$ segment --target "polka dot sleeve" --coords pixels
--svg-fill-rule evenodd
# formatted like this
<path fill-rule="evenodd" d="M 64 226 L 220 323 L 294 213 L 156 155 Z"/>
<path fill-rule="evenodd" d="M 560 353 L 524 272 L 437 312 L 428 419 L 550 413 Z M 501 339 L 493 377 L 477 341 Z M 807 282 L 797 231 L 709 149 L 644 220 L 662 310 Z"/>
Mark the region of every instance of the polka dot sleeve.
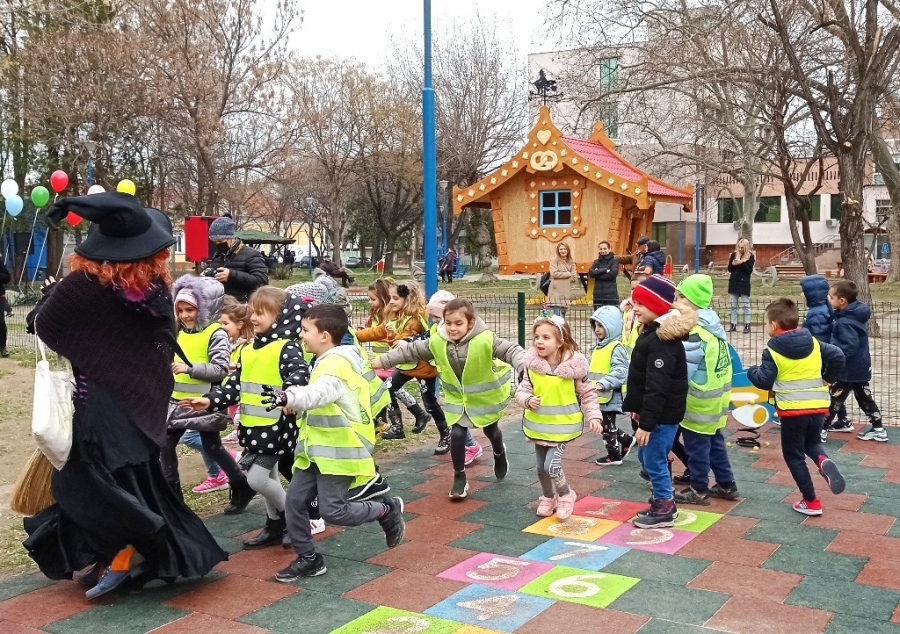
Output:
<path fill-rule="evenodd" d="M 290 386 L 305 386 L 309 384 L 310 372 L 309 367 L 303 357 L 302 351 L 298 343 L 291 341 L 284 347 L 280 364 L 280 373 L 284 381 L 283 388 Z"/>
<path fill-rule="evenodd" d="M 240 399 L 240 386 L 241 364 L 239 360 L 235 369 L 220 386 L 216 386 L 206 395 L 210 400 L 210 411 L 219 411 L 224 410 L 233 405 L 238 403 Z"/>

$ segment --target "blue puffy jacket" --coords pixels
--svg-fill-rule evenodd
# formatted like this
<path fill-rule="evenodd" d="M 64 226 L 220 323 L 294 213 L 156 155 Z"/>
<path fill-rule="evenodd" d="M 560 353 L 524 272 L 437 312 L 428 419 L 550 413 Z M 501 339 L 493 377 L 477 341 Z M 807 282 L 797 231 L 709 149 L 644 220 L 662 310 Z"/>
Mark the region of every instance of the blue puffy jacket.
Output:
<path fill-rule="evenodd" d="M 639 263 L 637 269 L 640 270 L 646 267 L 652 267 L 652 271 L 651 274 L 657 274 L 661 275 L 664 273 L 665 259 L 665 254 L 660 250 L 655 251 L 649 251 L 644 254 Z"/>
<path fill-rule="evenodd" d="M 801 288 L 805 297 L 808 309 L 802 326 L 809 330 L 812 335 L 822 343 L 832 343 L 832 327 L 834 318 L 832 309 L 827 300 L 829 285 L 827 279 L 821 275 L 810 275 L 803 277 L 800 281 Z"/>
<path fill-rule="evenodd" d="M 871 380 L 871 359 L 868 340 L 867 323 L 871 315 L 869 305 L 855 300 L 843 310 L 835 310 L 831 343 L 841 349 L 845 356 L 846 360 L 840 380 L 848 382 L 860 383 Z"/>

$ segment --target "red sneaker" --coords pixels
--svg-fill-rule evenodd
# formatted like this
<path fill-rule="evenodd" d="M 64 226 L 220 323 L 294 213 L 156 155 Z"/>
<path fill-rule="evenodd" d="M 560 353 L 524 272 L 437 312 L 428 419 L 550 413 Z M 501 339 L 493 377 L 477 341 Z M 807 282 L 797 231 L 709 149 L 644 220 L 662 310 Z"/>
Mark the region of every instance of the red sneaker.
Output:
<path fill-rule="evenodd" d="M 816 499 L 811 501 L 807 500 L 802 500 L 793 504 L 793 509 L 802 514 L 810 516 L 820 516 L 823 514 L 821 500 Z"/>

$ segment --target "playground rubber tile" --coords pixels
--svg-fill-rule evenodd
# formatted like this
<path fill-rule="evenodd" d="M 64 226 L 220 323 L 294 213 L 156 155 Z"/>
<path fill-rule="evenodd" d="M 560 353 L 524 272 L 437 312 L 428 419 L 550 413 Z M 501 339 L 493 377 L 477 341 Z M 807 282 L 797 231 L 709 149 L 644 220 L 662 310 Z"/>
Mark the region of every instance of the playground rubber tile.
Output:
<path fill-rule="evenodd" d="M 527 533 L 517 530 L 503 528 L 492 526 L 486 526 L 450 543 L 452 547 L 482 552 L 490 552 L 507 556 L 518 557 L 551 540 L 546 536 Z"/>
<path fill-rule="evenodd" d="M 369 612 L 377 606 L 371 604 L 335 596 L 304 590 L 240 618 L 240 622 L 270 630 L 274 634 L 292 634 L 298 632 L 305 634 L 326 634 Z"/>
<path fill-rule="evenodd" d="M 480 553 L 459 564 L 440 573 L 439 577 L 470 584 L 474 583 L 512 591 L 517 591 L 530 582 L 551 570 L 557 570 L 561 568 L 551 563 L 532 560 L 497 556 L 492 553 Z"/>
<path fill-rule="evenodd" d="M 565 451 L 563 468 L 565 472 L 567 464 L 573 461 L 581 461 L 600 457 L 597 450 L 591 447 L 579 446 L 567 446 Z"/>
<path fill-rule="evenodd" d="M 54 583 L 38 572 L 33 574 L 21 574 L 0 580 L 0 601 L 4 601 L 10 598 L 48 586 Z"/>
<path fill-rule="evenodd" d="M 799 525 L 806 517 L 794 511 L 790 504 L 758 499 L 744 499 L 730 511 L 728 515 L 754 518 L 760 520 L 772 520 Z M 785 496 L 782 500 L 796 501 L 800 496 L 792 493 Z"/>
<path fill-rule="evenodd" d="M 866 558 L 857 556 L 825 551 L 813 551 L 807 548 L 791 546 L 781 546 L 762 564 L 763 568 L 804 575 L 815 576 L 827 576 L 848 581 L 856 579 L 863 569 L 866 563 Z"/>
<path fill-rule="evenodd" d="M 494 503 L 461 516 L 459 519 L 468 522 L 516 530 L 521 530 L 531 525 L 538 519 L 533 510 L 526 507 Z"/>
<path fill-rule="evenodd" d="M 316 577 L 301 578 L 288 584 L 320 593 L 334 595 L 341 595 L 365 583 L 390 572 L 389 568 L 364 562 L 360 562 L 338 557 L 330 556 L 325 561 L 328 570 L 326 574 Z"/>
<path fill-rule="evenodd" d="M 802 524 L 804 525 L 841 530 L 857 531 L 871 535 L 885 535 L 895 522 L 896 518 L 892 516 L 828 508 L 822 516 L 816 517 L 807 517 Z M 900 511 L 899 503 L 897 511 Z"/>
<path fill-rule="evenodd" d="M 613 602 L 609 607 L 621 611 L 696 625 L 702 625 L 720 609 L 730 597 L 726 594 L 690 588 L 653 580 L 641 580 L 639 583 Z"/>
<path fill-rule="evenodd" d="M 741 481 L 739 484 L 739 490 L 742 497 L 758 500 L 773 502 L 779 502 L 785 498 L 793 489 L 793 485 L 789 486 L 775 485 L 750 481 Z M 821 484 L 824 484 L 824 480 Z"/>
<path fill-rule="evenodd" d="M 530 526 L 524 529 L 525 532 L 534 533 L 553 537 L 592 542 L 621 526 L 621 523 L 610 520 L 573 515 L 564 521 L 559 521 L 555 515 L 546 518 L 542 518 Z"/>
<path fill-rule="evenodd" d="M 448 495 L 452 485 L 452 470 L 448 468 L 442 477 L 436 477 L 415 486 L 411 490 L 415 492 L 434 496 L 448 500 Z M 467 479 L 469 486 L 469 495 L 489 486 L 492 483 L 476 478 L 471 471 L 471 466 L 467 470 Z"/>
<path fill-rule="evenodd" d="M 843 634 L 849 632 L 864 632 L 867 634 L 900 634 L 900 624 L 896 623 L 840 614 L 835 614 L 824 634 Z"/>
<path fill-rule="evenodd" d="M 631 550 L 601 569 L 606 572 L 648 580 L 662 581 L 676 585 L 685 585 L 704 571 L 712 563 L 707 560 L 687 557 L 667 555 L 643 550 Z"/>
<path fill-rule="evenodd" d="M 263 580 L 271 580 L 276 572 L 288 566 L 296 557 L 295 551 L 282 548 L 278 545 L 264 549 L 254 550 L 245 550 L 231 556 L 228 560 L 217 565 L 215 569 L 222 572 Z"/>
<path fill-rule="evenodd" d="M 492 504 L 519 506 L 523 507 L 538 498 L 541 493 L 530 486 L 513 484 L 504 480 L 502 483 L 495 483 L 476 492 L 469 496 L 475 499 L 488 502 Z"/>
<path fill-rule="evenodd" d="M 891 623 L 896 623 L 900 624 L 900 604 L 898 604 L 898 606 L 895 610 L 893 615 L 891 619 Z"/>
<path fill-rule="evenodd" d="M 509 472 L 501 482 L 498 482 L 492 471 L 476 478 L 484 482 L 505 485 L 515 485 L 525 487 L 530 487 L 538 482 L 538 476 L 535 469 L 521 468 L 516 468 L 513 460 L 511 459 Z M 509 454 L 512 459 L 514 454 Z"/>
<path fill-rule="evenodd" d="M 724 515 L 716 522 L 703 532 L 709 535 L 718 535 L 722 537 L 735 538 L 743 537 L 749 530 L 758 524 L 760 520 L 731 514 Z"/>
<path fill-rule="evenodd" d="M 412 502 L 407 503 L 403 506 L 407 511 L 434 518 L 441 518 L 447 520 L 456 520 L 461 516 L 479 509 L 485 506 L 487 502 L 471 498 L 467 498 L 460 501 L 450 501 L 447 490 L 434 494 L 428 495 Z"/>
<path fill-rule="evenodd" d="M 616 500 L 602 497 L 584 496 L 577 500 L 574 507 L 574 514 L 580 516 L 624 522 L 633 518 L 639 510 L 646 508 L 646 503 L 641 503 L 623 500 Z"/>
<path fill-rule="evenodd" d="M 859 511 L 872 512 L 878 515 L 878 511 L 870 511 L 867 509 L 862 509 L 863 504 L 869 499 L 867 494 L 852 493 L 846 492 L 838 495 L 832 494 L 830 490 L 826 487 L 818 487 L 817 493 L 827 513 L 832 509 L 838 509 L 848 511 Z M 801 496 L 798 489 L 793 496 L 786 499 L 785 502 L 792 503 L 800 499 Z M 897 505 L 896 501 L 891 501 L 896 510 Z M 887 516 L 891 513 L 885 513 Z"/>
<path fill-rule="evenodd" d="M 707 626 L 741 634 L 769 634 L 773 632 L 791 632 L 791 634 L 819 634 L 826 628 L 833 614 L 827 611 L 783 604 L 775 601 L 767 601 L 754 598 L 736 596 L 730 599 L 708 622 Z"/>
<path fill-rule="evenodd" d="M 35 628 L 39 628 L 45 625 L 91 609 L 96 605 L 87 601 L 84 594 L 85 588 L 73 582 L 62 582 L 17 596 L 0 603 L 0 621 L 8 621 Z"/>
<path fill-rule="evenodd" d="M 326 525 L 325 531 L 313 536 L 313 541 L 320 541 L 340 533 L 346 530 L 342 527 L 338 527 L 333 525 Z M 260 532 L 257 530 L 252 530 L 244 534 L 239 535 L 234 539 L 240 543 L 241 543 L 241 549 L 243 550 L 242 542 L 254 537 Z"/>
<path fill-rule="evenodd" d="M 678 550 L 680 556 L 691 557 L 758 567 L 765 561 L 779 548 L 779 544 L 732 538 L 722 537 L 717 534 L 707 531 Z"/>
<path fill-rule="evenodd" d="M 283 584 L 272 581 L 263 581 L 237 575 L 229 575 L 214 582 L 180 595 L 166 602 L 168 606 L 232 620 L 286 597 L 297 592 L 297 588 L 287 584 Z"/>
<path fill-rule="evenodd" d="M 82 634 L 87 631 L 96 634 L 142 634 L 163 626 L 189 614 L 187 611 L 165 606 L 155 602 L 134 600 L 135 596 L 130 596 L 112 604 L 101 605 L 67 618 L 62 619 L 43 627 L 45 631 L 55 634 Z"/>
<path fill-rule="evenodd" d="M 524 625 L 538 614 L 552 605 L 553 601 L 544 598 L 481 585 L 470 585 L 426 611 L 428 615 L 495 630 L 511 632 Z"/>
<path fill-rule="evenodd" d="M 644 503 L 645 507 L 648 506 L 648 499 L 651 493 L 651 488 L 644 483 L 640 485 L 631 482 L 623 481 L 613 481 L 613 482 L 595 491 L 596 496 L 600 497 Z M 582 494 L 576 488 L 576 492 L 580 495 Z"/>
<path fill-rule="evenodd" d="M 475 551 L 433 544 L 426 542 L 418 542 L 410 541 L 367 560 L 371 564 L 407 570 L 431 575 L 435 575 L 477 554 Z"/>
<path fill-rule="evenodd" d="M 482 475 L 493 473 L 493 462 L 490 456 L 491 452 L 490 445 L 483 445 L 483 456 L 470 465 L 466 466 L 467 478 L 471 480 L 475 479 Z M 447 481 L 452 475 L 452 468 L 447 464 L 442 464 L 426 469 L 422 473 L 436 477 L 435 479 Z M 424 483 L 410 488 L 417 491 Z"/>
<path fill-rule="evenodd" d="M 204 519 L 204 523 L 208 530 L 216 537 L 233 538 L 251 531 L 259 531 L 265 524 L 265 517 L 254 513 L 245 512 L 237 515 L 226 515 L 222 514 Z"/>
<path fill-rule="evenodd" d="M 856 583 L 874 586 L 900 591 L 900 577 L 897 573 L 897 562 L 877 558 L 873 558 L 868 561 L 856 579 Z"/>
<path fill-rule="evenodd" d="M 900 600 L 900 592 L 883 588 L 862 585 L 847 581 L 806 576 L 787 598 L 784 603 L 832 611 L 838 613 L 886 621 L 890 620 Z"/>
<path fill-rule="evenodd" d="M 880 455 L 870 454 L 865 456 L 859 464 L 860 466 L 886 469 L 891 470 L 900 470 L 900 453 L 896 452 L 889 455 Z"/>
<path fill-rule="evenodd" d="M 208 614 L 194 613 L 177 620 L 153 631 L 153 634 L 196 634 L 200 632 L 214 632 L 218 634 L 266 634 L 267 630 L 261 628 L 214 616 Z"/>
<path fill-rule="evenodd" d="M 720 632 L 720 630 L 715 630 L 688 624 L 680 623 L 658 618 L 653 618 L 639 630 L 641 634 L 710 634 L 710 632 Z"/>
<path fill-rule="evenodd" d="M 595 463 L 593 459 L 585 460 L 563 460 L 563 470 L 567 477 L 574 476 L 585 477 L 595 473 L 604 468 Z M 595 454 L 591 454 L 595 457 L 600 457 Z"/>
<path fill-rule="evenodd" d="M 422 612 L 438 603 L 467 586 L 468 584 L 453 580 L 445 579 L 410 571 L 397 569 L 390 572 L 358 587 L 344 594 L 345 598 L 388 606 L 397 609 Z"/>
<path fill-rule="evenodd" d="M 882 559 L 900 562 L 900 538 L 859 533 L 852 531 L 841 531 L 827 547 L 827 551 L 847 554 L 870 558 Z"/>
<path fill-rule="evenodd" d="M 743 539 L 748 540 L 803 547 L 813 550 L 822 551 L 836 536 L 840 531 L 811 525 L 805 522 L 799 526 L 771 520 L 761 520 L 759 524 L 751 529 L 744 535 Z"/>
<path fill-rule="evenodd" d="M 0 620 L 0 630 L 5 634 L 46 634 L 45 631 L 34 628 L 9 621 Z"/>
<path fill-rule="evenodd" d="M 381 606 L 336 630 L 331 634 L 362 634 L 380 632 L 393 632 L 426 631 L 435 634 L 452 634 L 462 627 L 460 623 L 449 620 L 398 609 Z"/>
<path fill-rule="evenodd" d="M 388 550 L 382 531 L 377 533 L 353 529 L 348 529 L 318 542 L 315 549 L 325 557 L 336 556 L 362 562 Z"/>
<path fill-rule="evenodd" d="M 887 533 L 887 536 L 895 537 L 900 538 L 900 520 L 897 520 L 891 528 Z"/>
<path fill-rule="evenodd" d="M 422 541 L 436 544 L 445 545 L 482 527 L 482 525 L 468 522 L 464 522 L 432 516 L 422 515 L 406 523 L 405 539 L 413 541 Z"/>
<path fill-rule="evenodd" d="M 888 482 L 898 484 L 896 483 L 900 483 L 900 469 L 891 469 L 882 479 L 883 482 Z"/>
<path fill-rule="evenodd" d="M 782 602 L 802 579 L 802 575 L 719 562 L 714 562 L 689 583 L 687 587 L 723 592 L 739 597 L 756 600 Z"/>
<path fill-rule="evenodd" d="M 387 480 L 392 489 L 410 489 L 431 479 L 429 475 L 427 475 L 423 472 L 397 473 L 390 471 L 387 476 Z"/>
<path fill-rule="evenodd" d="M 900 507 L 900 503 L 895 499 L 872 495 L 867 498 L 860 508 L 861 511 L 869 513 L 889 515 L 898 513 L 898 507 Z"/>
<path fill-rule="evenodd" d="M 597 632 L 601 631 L 628 634 L 636 632 L 648 621 L 648 617 L 621 612 L 616 610 L 590 607 L 570 602 L 558 601 L 539 614 L 526 624 L 516 630 L 517 634 L 545 634 L 563 629 L 569 633 L 582 632 Z"/>

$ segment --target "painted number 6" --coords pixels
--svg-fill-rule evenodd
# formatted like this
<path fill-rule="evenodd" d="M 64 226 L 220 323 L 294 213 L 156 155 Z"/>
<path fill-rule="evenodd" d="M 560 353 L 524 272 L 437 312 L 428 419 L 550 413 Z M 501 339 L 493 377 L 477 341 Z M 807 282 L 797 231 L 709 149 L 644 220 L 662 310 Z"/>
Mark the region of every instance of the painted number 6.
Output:
<path fill-rule="evenodd" d="M 593 574 L 589 575 L 579 575 L 567 577 L 553 582 L 549 587 L 550 592 L 559 596 L 574 598 L 584 598 L 593 596 L 600 592 L 601 588 L 597 585 L 583 580 L 588 579 L 602 579 L 606 576 L 602 574 Z M 577 588 L 577 590 L 571 590 L 571 588 Z"/>
<path fill-rule="evenodd" d="M 481 564 L 474 570 L 467 571 L 466 576 L 472 579 L 482 581 L 498 581 L 510 579 L 519 574 L 520 568 L 528 566 L 528 562 L 496 557 L 486 562 Z"/>

